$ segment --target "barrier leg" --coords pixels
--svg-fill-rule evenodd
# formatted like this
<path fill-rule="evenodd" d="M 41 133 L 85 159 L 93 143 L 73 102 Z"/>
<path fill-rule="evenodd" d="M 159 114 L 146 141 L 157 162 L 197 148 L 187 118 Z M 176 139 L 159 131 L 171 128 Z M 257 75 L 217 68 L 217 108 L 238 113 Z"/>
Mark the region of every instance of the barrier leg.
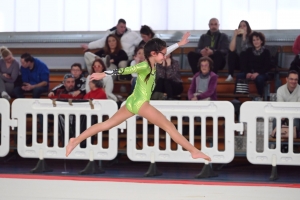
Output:
<path fill-rule="evenodd" d="M 151 161 L 151 163 L 148 170 L 144 175 L 144 177 L 149 177 L 158 176 L 162 175 L 162 173 L 158 171 L 156 164 L 157 163 L 152 163 Z"/>
<path fill-rule="evenodd" d="M 83 170 L 78 173 L 80 174 L 101 174 L 106 172 L 93 160 L 94 161 L 89 161 L 89 162 Z"/>
<path fill-rule="evenodd" d="M 206 161 L 205 160 L 205 164 L 200 173 L 195 176 L 195 178 L 199 178 L 197 179 L 203 178 L 216 177 L 219 175 L 215 172 L 214 172 L 210 164 Z"/>
<path fill-rule="evenodd" d="M 144 175 L 144 177 L 149 177 L 158 176 L 162 175 L 162 173 L 158 171 L 155 161 L 155 156 L 153 152 L 151 154 L 151 163 L 149 167 L 147 172 Z"/>
<path fill-rule="evenodd" d="M 278 179 L 277 168 L 276 161 L 276 157 L 277 156 L 273 155 L 272 160 L 272 168 L 271 175 L 269 179 L 270 181 L 274 181 Z"/>
<path fill-rule="evenodd" d="M 52 172 L 53 170 L 47 166 L 47 165 L 44 159 L 40 159 L 37 164 L 36 167 L 31 170 L 30 169 L 30 173 L 39 173 L 48 172 Z"/>

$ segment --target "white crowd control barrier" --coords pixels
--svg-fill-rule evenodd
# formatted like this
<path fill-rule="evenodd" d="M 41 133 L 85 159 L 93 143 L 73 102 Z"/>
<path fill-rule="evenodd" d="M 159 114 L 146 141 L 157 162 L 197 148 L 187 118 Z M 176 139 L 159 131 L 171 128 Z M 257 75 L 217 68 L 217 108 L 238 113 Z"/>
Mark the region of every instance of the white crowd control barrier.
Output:
<path fill-rule="evenodd" d="M 189 128 L 188 133 L 186 136 L 193 145 L 196 137 L 200 138 L 200 132 L 196 134 L 194 128 L 197 123 L 201 125 L 201 150 L 212 158 L 212 163 L 230 163 L 234 157 L 234 130 L 241 131 L 243 130 L 243 124 L 236 124 L 234 120 L 234 107 L 230 102 L 222 101 L 151 101 L 150 104 L 164 114 L 166 118 L 173 121 L 172 118 L 176 118 L 176 124 L 179 133 L 183 133 L 184 125 Z M 157 126 L 154 126 L 153 145 L 148 145 L 149 127 L 147 120 L 143 117 L 142 130 L 142 148 L 137 147 L 137 138 L 139 137 L 137 132 L 138 117 L 134 116 L 127 120 L 127 154 L 130 159 L 134 161 L 165 162 L 179 162 L 204 163 L 204 159 L 193 159 L 190 153 L 178 145 L 176 149 L 172 149 L 170 135 L 164 132 L 163 134 L 166 145 L 164 149 L 160 147 L 160 141 L 162 134 Z M 218 123 L 220 118 L 224 119 L 222 126 L 224 130 L 224 138 L 225 148 L 223 152 L 218 149 L 218 143 L 219 139 L 218 134 L 220 130 L 218 130 Z M 212 119 L 213 135 L 209 137 L 206 133 L 208 118 Z M 210 137 L 212 146 L 207 145 L 207 139 Z"/>
<path fill-rule="evenodd" d="M 10 143 L 10 126 L 15 127 L 16 125 L 16 121 L 12 120 L 10 120 L 10 104 L 7 100 L 2 98 L 1 100 L 0 98 L 0 118 L 1 128 L 0 133 L 1 137 L 0 148 L 0 157 L 3 157 L 7 155 L 9 151 Z"/>
<path fill-rule="evenodd" d="M 49 99 L 16 99 L 12 105 L 12 117 L 18 120 L 18 152 L 20 156 L 30 158 L 38 158 L 42 159 L 45 158 L 66 159 L 66 151 L 65 147 L 69 140 L 69 130 L 70 128 L 69 121 L 71 117 L 75 117 L 75 136 L 80 135 L 80 124 L 82 116 L 86 116 L 86 126 L 90 128 L 93 115 L 98 117 L 98 122 L 101 122 L 103 116 L 111 117 L 118 109 L 117 104 L 111 100 L 93 100 L 91 104 L 88 102 L 75 103 L 61 102 L 58 101 L 54 102 Z M 118 148 L 118 142 L 117 129 L 116 127 L 109 130 L 108 137 L 108 141 L 109 145 L 108 148 L 102 148 L 102 132 L 98 132 L 98 144 L 95 145 L 91 144 L 91 138 L 87 138 L 86 147 L 82 149 L 79 144 L 69 156 L 68 159 L 81 159 L 83 160 L 87 159 L 94 160 L 110 160 L 116 157 Z M 65 126 L 64 143 L 61 148 L 58 144 L 59 133 L 58 128 L 61 119 L 61 115 L 65 117 Z M 53 115 L 53 146 L 48 145 L 48 137 L 52 132 L 48 133 L 48 126 L 49 121 L 47 120 L 49 115 Z M 42 142 L 37 141 L 37 128 L 38 118 L 43 120 Z M 30 114 L 32 118 L 32 130 L 28 133 L 26 125 L 27 118 Z M 32 137 L 32 145 L 26 145 L 26 134 L 30 134 Z M 121 128 L 125 128 L 125 123 L 118 125 Z M 38 117 L 42 114 L 42 118 Z"/>
<path fill-rule="evenodd" d="M 241 105 L 240 120 L 247 123 L 247 158 L 250 162 L 254 164 L 277 165 L 300 165 L 300 153 L 295 153 L 293 149 L 295 144 L 293 136 L 293 124 L 294 119 L 300 118 L 300 104 L 297 102 L 293 103 L 289 102 L 246 102 Z M 276 135 L 276 142 L 273 148 L 270 144 L 270 130 L 268 125 L 269 121 L 273 121 L 276 119 L 277 128 L 276 132 L 281 133 L 281 120 L 284 118 L 288 119 L 289 123 L 289 135 L 287 143 L 288 145 L 288 152 L 282 152 L 282 143 L 281 134 L 277 134 Z M 256 125 L 257 123 L 257 119 L 260 119 L 263 118 L 264 125 L 263 136 L 263 147 L 261 152 L 257 152 L 257 136 L 258 138 Z"/>

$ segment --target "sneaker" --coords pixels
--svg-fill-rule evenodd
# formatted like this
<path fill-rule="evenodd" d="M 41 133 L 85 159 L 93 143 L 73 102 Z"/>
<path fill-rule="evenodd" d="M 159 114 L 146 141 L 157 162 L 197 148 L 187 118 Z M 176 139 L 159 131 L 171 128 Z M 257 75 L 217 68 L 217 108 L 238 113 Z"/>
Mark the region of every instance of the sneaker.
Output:
<path fill-rule="evenodd" d="M 233 77 L 230 75 L 228 75 L 227 79 L 224 81 L 228 82 L 233 81 Z"/>
<path fill-rule="evenodd" d="M 4 90 L 1 95 L 2 97 L 3 98 L 9 101 L 11 98 Z"/>

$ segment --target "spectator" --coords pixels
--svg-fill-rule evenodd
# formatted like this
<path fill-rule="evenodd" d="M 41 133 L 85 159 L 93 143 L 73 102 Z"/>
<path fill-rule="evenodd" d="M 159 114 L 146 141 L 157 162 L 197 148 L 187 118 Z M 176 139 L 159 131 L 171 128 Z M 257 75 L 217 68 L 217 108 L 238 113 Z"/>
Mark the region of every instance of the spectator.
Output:
<path fill-rule="evenodd" d="M 228 36 L 225 34 L 220 32 L 219 29 L 219 23 L 218 19 L 214 18 L 212 18 L 209 22 L 209 26 L 210 30 L 205 34 L 201 35 L 201 36 L 198 43 L 198 52 L 189 52 L 187 56 L 189 64 L 192 70 L 193 74 L 195 74 L 199 72 L 197 65 L 199 58 L 206 56 L 210 57 L 213 60 L 214 64 L 214 71 L 216 75 L 218 71 L 218 70 L 222 70 L 225 66 L 226 63 L 225 58 L 227 54 L 228 50 L 229 43 Z"/>
<path fill-rule="evenodd" d="M 89 81 L 89 84 L 91 91 L 87 93 L 84 97 L 84 99 L 107 99 L 107 97 L 104 90 L 103 89 L 103 84 L 102 80 L 98 81 L 96 80 L 92 80 L 94 81 Z"/>
<path fill-rule="evenodd" d="M 270 65 L 271 59 L 269 50 L 264 47 L 265 43 L 265 39 L 264 35 L 260 32 L 254 32 L 249 36 L 249 40 L 251 43 L 252 47 L 248 48 L 245 52 L 244 56 L 242 57 L 241 58 L 241 65 L 243 72 L 237 75 L 237 79 L 243 79 L 252 80 L 255 82 L 258 93 L 262 98 L 264 90 L 264 85 L 268 78 L 267 73 L 270 68 Z"/>
<path fill-rule="evenodd" d="M 83 93 L 79 93 L 79 94 L 75 96 L 74 93 L 75 91 L 76 93 L 75 86 L 75 78 L 73 74 L 65 74 L 64 77 L 63 83 L 63 87 L 56 89 L 54 94 L 49 97 L 52 99 L 82 99 L 84 95 Z"/>
<path fill-rule="evenodd" d="M 106 39 L 104 48 L 100 50 L 95 53 L 96 55 L 102 58 L 108 56 L 107 58 L 108 60 L 109 65 L 107 65 L 107 67 L 109 70 L 113 70 L 114 69 L 127 67 L 128 59 L 128 57 L 126 53 L 122 48 L 122 46 L 119 39 L 116 35 L 112 34 L 110 34 Z"/>
<path fill-rule="evenodd" d="M 82 74 L 82 67 L 80 63 L 73 63 L 71 67 L 71 74 L 74 76 L 75 80 L 75 84 L 74 89 L 75 91 L 71 94 L 75 97 L 79 95 L 79 94 L 84 95 L 85 93 L 85 85 L 86 79 Z M 59 89 L 65 89 L 65 85 L 63 81 L 62 83 L 52 89 L 50 93 L 48 95 L 50 98 L 55 95 L 56 91 Z"/>
<path fill-rule="evenodd" d="M 1 97 L 10 100 L 12 93 L 13 95 L 14 84 L 18 77 L 19 73 L 19 64 L 14 58 L 10 50 L 3 46 L 1 47 L 0 48 L 0 53 L 2 58 L 0 60 L 0 91 Z"/>
<path fill-rule="evenodd" d="M 294 70 L 298 72 L 298 75 L 300 75 L 300 35 L 299 35 L 294 42 L 293 47 L 293 52 L 295 55 L 295 57 L 290 66 L 289 71 Z M 298 81 L 298 84 L 300 84 L 300 78 Z"/>
<path fill-rule="evenodd" d="M 295 55 L 299 55 L 300 53 L 300 35 L 299 35 L 294 42 L 293 47 L 293 52 Z"/>
<path fill-rule="evenodd" d="M 179 63 L 178 61 L 173 59 L 171 54 L 170 54 L 165 57 L 165 59 L 162 64 L 157 64 L 156 67 L 156 85 L 154 89 L 153 94 L 151 99 L 161 99 L 160 95 L 157 96 L 156 94 L 163 94 L 164 97 L 169 100 L 177 99 L 177 98 L 183 91 L 183 86 L 181 78 Z"/>
<path fill-rule="evenodd" d="M 299 77 L 297 71 L 291 70 L 293 71 L 289 71 L 287 76 L 286 79 L 286 84 L 283 85 L 277 89 L 277 101 L 280 102 L 300 102 L 300 88 L 298 82 Z"/>
<path fill-rule="evenodd" d="M 63 82 L 64 87 L 55 90 L 55 93 L 49 98 L 54 99 L 62 100 L 69 99 L 81 99 L 83 98 L 83 94 L 81 93 L 76 96 L 73 95 L 75 91 L 75 79 L 74 75 L 69 73 L 64 75 Z M 58 129 L 60 140 L 62 145 L 64 145 L 65 133 L 65 115 L 59 115 L 58 117 L 59 121 L 58 125 Z M 76 118 L 75 120 L 75 115 L 70 115 L 69 118 L 69 137 L 74 137 L 75 135 L 75 128 L 76 128 L 75 124 Z M 83 131 L 83 128 L 86 128 L 81 126 L 80 127 L 80 131 Z M 84 119 L 82 116 L 80 119 Z M 83 120 L 81 120 L 82 124 Z"/>
<path fill-rule="evenodd" d="M 155 37 L 155 34 L 153 30 L 148 26 L 146 25 L 142 25 L 144 26 L 141 26 L 140 32 L 142 39 L 142 40 L 139 44 L 139 46 L 143 46 L 142 47 L 150 40 Z"/>
<path fill-rule="evenodd" d="M 286 79 L 286 84 L 285 84 L 281 86 L 277 89 L 277 102 L 300 102 L 300 88 L 298 82 L 299 76 L 297 71 L 293 70 L 291 71 L 289 71 L 287 76 Z M 300 120 L 297 118 L 296 117 L 293 121 L 293 125 L 297 127 L 297 130 L 299 130 L 300 126 Z M 289 125 L 288 120 L 289 119 L 283 118 L 281 120 L 281 124 Z M 274 119 L 273 122 L 273 128 L 277 127 L 276 126 L 276 119 Z"/>
<path fill-rule="evenodd" d="M 224 81 L 232 81 L 233 79 L 234 70 L 240 70 L 240 57 L 242 57 L 244 52 L 247 48 L 251 47 L 251 43 L 249 41 L 249 36 L 252 32 L 251 28 L 248 22 L 244 20 L 242 20 L 239 25 L 238 27 L 239 28 L 234 30 L 234 33 L 231 41 L 229 45 L 228 60 L 228 69 L 229 73 L 228 78 Z"/>
<path fill-rule="evenodd" d="M 17 98 L 24 98 L 24 92 L 32 93 L 32 97 L 35 98 L 40 98 L 41 94 L 47 92 L 48 92 L 49 86 L 49 70 L 46 64 L 39 60 L 39 59 L 32 57 L 29 53 L 25 53 L 21 55 L 21 68 L 22 80 L 23 84 L 24 85 L 15 87 L 13 92 Z"/>
<path fill-rule="evenodd" d="M 123 49 L 126 53 L 129 59 L 130 60 L 131 60 L 134 52 L 134 48 L 139 44 L 142 39 L 141 38 L 137 33 L 126 27 L 126 21 L 123 19 L 119 19 L 118 24 L 107 32 L 102 38 L 96 41 L 90 42 L 88 45 L 86 44 L 81 45 L 85 52 L 89 49 L 92 49 L 103 48 L 105 44 L 105 41 L 108 35 L 113 34 L 117 36 L 119 38 L 122 45 Z M 88 68 L 88 72 L 90 73 L 91 69 L 89 69 L 90 64 L 94 61 L 96 55 L 92 53 L 88 52 L 86 52 L 84 56 L 85 61 Z"/>
<path fill-rule="evenodd" d="M 213 72 L 213 62 L 211 58 L 209 57 L 201 57 L 199 60 L 198 65 L 200 69 L 200 71 L 195 74 L 192 80 L 192 82 L 188 91 L 188 99 L 191 100 L 217 100 L 217 95 L 216 91 L 217 85 L 218 76 Z"/>
<path fill-rule="evenodd" d="M 134 59 L 131 63 L 130 65 L 133 66 L 141 62 L 145 61 L 144 51 L 143 46 L 138 46 L 140 47 L 136 47 L 134 53 Z M 137 73 L 132 73 L 134 74 L 130 74 L 132 75 L 131 84 L 131 94 L 133 91 L 136 83 L 137 75 L 138 77 Z"/>
<path fill-rule="evenodd" d="M 111 99 L 117 102 L 118 100 L 116 96 L 112 93 L 114 85 L 113 80 L 111 76 L 107 76 L 102 79 L 103 83 L 103 87 L 105 91 L 106 95 L 108 99 Z M 92 73 L 100 73 L 106 71 L 106 67 L 104 63 L 101 59 L 95 59 L 93 63 L 92 64 Z M 86 91 L 87 93 L 91 91 L 89 84 L 90 80 L 90 74 L 87 78 L 86 85 Z"/>

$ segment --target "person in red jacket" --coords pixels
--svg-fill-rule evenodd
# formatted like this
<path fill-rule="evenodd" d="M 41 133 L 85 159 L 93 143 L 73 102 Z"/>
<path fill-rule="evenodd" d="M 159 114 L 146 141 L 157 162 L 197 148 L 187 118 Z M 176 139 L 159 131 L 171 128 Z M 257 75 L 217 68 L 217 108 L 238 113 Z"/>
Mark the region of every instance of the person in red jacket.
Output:
<path fill-rule="evenodd" d="M 89 84 L 91 91 L 86 94 L 83 99 L 107 99 L 107 97 L 105 91 L 103 89 L 103 85 L 102 80 L 92 80 L 94 81 L 90 81 Z"/>

